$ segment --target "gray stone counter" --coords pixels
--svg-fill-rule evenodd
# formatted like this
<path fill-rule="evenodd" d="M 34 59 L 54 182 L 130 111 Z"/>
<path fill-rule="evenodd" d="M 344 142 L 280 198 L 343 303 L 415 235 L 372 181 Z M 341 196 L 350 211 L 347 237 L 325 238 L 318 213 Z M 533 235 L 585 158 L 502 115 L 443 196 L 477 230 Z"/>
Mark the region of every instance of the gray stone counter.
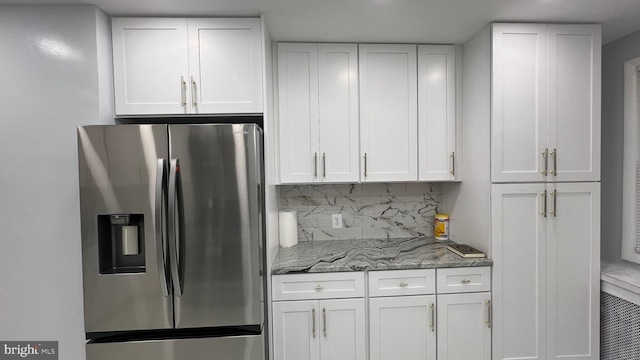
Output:
<path fill-rule="evenodd" d="M 463 258 L 454 254 L 445 248 L 453 241 L 437 241 L 433 238 L 416 237 L 412 238 L 373 240 L 353 240 L 319 241 L 301 242 L 297 245 L 289 248 L 280 248 L 274 260 L 271 274 L 359 271 L 376 270 L 409 269 L 484 266 L 492 266 L 492 261 L 486 258 Z"/>

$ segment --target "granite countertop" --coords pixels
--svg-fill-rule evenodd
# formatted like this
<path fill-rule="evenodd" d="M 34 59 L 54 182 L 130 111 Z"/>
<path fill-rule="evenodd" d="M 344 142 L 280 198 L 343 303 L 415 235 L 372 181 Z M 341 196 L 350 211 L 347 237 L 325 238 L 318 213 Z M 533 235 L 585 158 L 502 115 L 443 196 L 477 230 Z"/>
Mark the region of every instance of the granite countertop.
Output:
<path fill-rule="evenodd" d="M 450 252 L 445 248 L 454 241 L 437 241 L 433 238 L 419 237 L 413 238 L 358 240 L 334 240 L 301 242 L 297 245 L 289 248 L 280 248 L 274 260 L 271 274 L 336 272 L 378 270 L 439 268 L 456 267 L 491 266 L 493 261 L 486 258 L 463 258 Z"/>

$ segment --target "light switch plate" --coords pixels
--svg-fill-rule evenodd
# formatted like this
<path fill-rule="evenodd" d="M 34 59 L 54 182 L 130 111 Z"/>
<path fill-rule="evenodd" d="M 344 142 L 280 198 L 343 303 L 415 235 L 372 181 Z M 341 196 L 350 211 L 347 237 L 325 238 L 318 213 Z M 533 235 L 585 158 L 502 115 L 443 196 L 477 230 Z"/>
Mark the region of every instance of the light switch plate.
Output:
<path fill-rule="evenodd" d="M 331 216 L 332 224 L 332 228 L 342 228 L 343 226 L 342 218 L 342 214 L 332 214 Z"/>

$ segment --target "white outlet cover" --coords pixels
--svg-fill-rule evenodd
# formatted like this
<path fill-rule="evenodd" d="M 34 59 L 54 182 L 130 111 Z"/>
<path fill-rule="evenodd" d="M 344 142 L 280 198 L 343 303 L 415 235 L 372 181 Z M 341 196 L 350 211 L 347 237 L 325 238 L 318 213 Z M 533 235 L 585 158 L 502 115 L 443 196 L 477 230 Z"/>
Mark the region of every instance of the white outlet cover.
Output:
<path fill-rule="evenodd" d="M 343 226 L 342 218 L 342 214 L 332 214 L 331 216 L 332 228 L 342 228 Z"/>

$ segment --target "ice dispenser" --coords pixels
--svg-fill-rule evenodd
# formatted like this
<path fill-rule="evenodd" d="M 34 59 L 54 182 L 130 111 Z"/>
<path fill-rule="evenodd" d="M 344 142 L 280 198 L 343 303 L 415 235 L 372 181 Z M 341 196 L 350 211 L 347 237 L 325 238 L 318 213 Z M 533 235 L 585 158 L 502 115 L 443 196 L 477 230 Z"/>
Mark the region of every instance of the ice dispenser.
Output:
<path fill-rule="evenodd" d="M 140 273 L 145 271 L 144 227 L 144 216 L 141 214 L 112 214 L 108 215 L 98 215 L 99 247 L 99 268 L 100 274 Z"/>

